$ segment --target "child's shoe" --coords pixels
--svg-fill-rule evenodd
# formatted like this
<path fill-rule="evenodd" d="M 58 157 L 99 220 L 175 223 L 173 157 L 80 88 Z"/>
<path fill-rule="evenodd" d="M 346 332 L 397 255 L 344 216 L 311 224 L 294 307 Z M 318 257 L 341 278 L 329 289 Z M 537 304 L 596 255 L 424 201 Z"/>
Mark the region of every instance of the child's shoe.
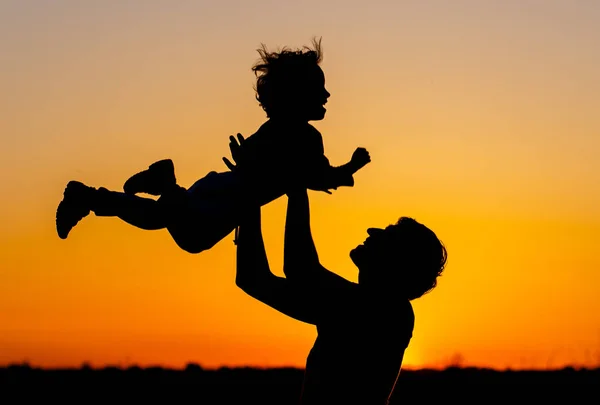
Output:
<path fill-rule="evenodd" d="M 154 162 L 148 169 L 138 173 L 129 178 L 125 183 L 123 187 L 125 193 L 130 194 L 145 193 L 156 196 L 160 195 L 166 190 L 177 184 L 176 181 L 173 162 L 169 159 Z"/>
<path fill-rule="evenodd" d="M 56 227 L 58 235 L 61 239 L 66 239 L 72 228 L 82 219 L 90 213 L 90 207 L 92 195 L 95 190 L 94 188 L 87 186 L 80 182 L 74 181 L 70 181 L 65 188 L 63 200 L 59 204 L 56 214 Z"/>

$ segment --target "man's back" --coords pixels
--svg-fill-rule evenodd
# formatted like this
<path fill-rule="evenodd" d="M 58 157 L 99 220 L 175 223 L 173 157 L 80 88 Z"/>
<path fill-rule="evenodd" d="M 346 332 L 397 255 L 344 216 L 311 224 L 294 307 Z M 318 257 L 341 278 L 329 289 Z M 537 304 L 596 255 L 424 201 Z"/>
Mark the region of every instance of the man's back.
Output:
<path fill-rule="evenodd" d="M 361 300 L 354 308 L 350 308 L 338 317 L 318 326 L 318 337 L 308 357 L 301 404 L 305 405 L 324 404 L 353 404 L 384 405 L 393 388 L 401 366 L 405 350 L 411 338 L 414 325 L 414 315 L 410 302 L 406 301 L 392 306 L 382 300 L 375 301 Z"/>

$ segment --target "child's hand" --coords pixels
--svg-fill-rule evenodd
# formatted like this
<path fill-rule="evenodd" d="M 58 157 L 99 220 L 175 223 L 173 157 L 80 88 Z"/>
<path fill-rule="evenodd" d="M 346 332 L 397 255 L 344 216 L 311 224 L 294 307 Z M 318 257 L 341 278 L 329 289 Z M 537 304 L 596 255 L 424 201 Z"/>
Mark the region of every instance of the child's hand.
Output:
<path fill-rule="evenodd" d="M 240 166 L 244 167 L 243 160 L 243 155 L 240 148 L 244 141 L 244 137 L 238 133 L 237 135 L 237 139 L 233 136 L 229 136 L 230 142 L 229 146 L 232 158 L 235 163 L 235 165 L 225 157 L 222 158 L 227 167 L 232 171 L 239 170 Z"/>
<path fill-rule="evenodd" d="M 371 159 L 368 151 L 364 148 L 359 147 L 355 151 L 352 156 L 351 161 L 353 168 L 357 171 L 363 167 L 367 164 L 371 162 Z"/>

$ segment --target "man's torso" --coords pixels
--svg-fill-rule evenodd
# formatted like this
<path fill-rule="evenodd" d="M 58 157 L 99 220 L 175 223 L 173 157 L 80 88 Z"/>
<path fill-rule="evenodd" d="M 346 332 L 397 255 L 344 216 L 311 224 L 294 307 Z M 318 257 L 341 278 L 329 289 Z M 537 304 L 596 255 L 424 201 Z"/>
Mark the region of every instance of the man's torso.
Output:
<path fill-rule="evenodd" d="M 414 315 L 409 301 L 398 310 L 390 311 L 385 308 L 367 308 L 362 311 L 358 311 L 345 319 L 341 317 L 335 322 L 325 325 L 319 325 L 317 339 L 308 357 L 302 399 L 302 405 L 329 403 L 349 404 L 354 403 L 367 403 L 371 405 L 384 404 L 393 388 L 401 366 L 405 350 L 411 338 L 414 325 Z"/>

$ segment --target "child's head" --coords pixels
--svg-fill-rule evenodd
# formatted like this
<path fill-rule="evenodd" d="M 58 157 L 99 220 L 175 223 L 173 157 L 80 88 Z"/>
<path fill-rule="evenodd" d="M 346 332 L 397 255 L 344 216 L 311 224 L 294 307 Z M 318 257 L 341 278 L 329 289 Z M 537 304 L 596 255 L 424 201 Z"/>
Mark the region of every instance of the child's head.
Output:
<path fill-rule="evenodd" d="M 437 277 L 441 275 L 446 264 L 447 254 L 445 247 L 432 230 L 411 218 L 402 217 L 398 222 L 383 229 L 369 228 L 367 232 L 369 236 L 364 243 L 358 246 L 350 252 L 350 257 L 359 269 L 359 284 L 364 285 L 376 292 L 391 291 L 396 295 L 400 295 L 410 300 L 418 298 L 430 291 L 437 285 Z"/>
<path fill-rule="evenodd" d="M 313 40 L 313 49 L 306 47 L 296 50 L 291 50 L 284 48 L 278 52 L 269 52 L 264 45 L 258 51 L 261 58 L 252 68 L 257 77 L 256 89 L 256 97 L 269 118 L 284 118 L 299 119 L 309 121 L 323 119 L 326 111 L 324 105 L 330 95 L 325 88 L 325 80 L 323 72 L 319 65 L 322 59 L 321 41 Z"/>

